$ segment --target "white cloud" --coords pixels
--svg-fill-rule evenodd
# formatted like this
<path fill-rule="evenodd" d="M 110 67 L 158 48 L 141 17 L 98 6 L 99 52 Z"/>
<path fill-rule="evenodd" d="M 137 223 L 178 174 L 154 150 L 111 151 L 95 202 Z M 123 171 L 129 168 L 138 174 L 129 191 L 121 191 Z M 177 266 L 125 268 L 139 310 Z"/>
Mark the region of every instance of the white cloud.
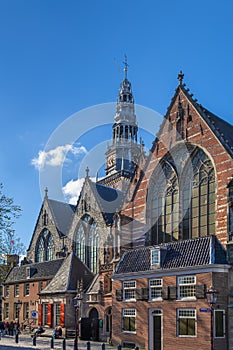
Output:
<path fill-rule="evenodd" d="M 80 194 L 85 178 L 80 178 L 80 179 L 74 180 L 69 181 L 62 189 L 63 192 L 66 198 L 69 202 L 71 204 L 76 204 Z M 89 178 L 93 181 L 95 181 L 95 180 L 94 176 L 93 178 Z"/>
<path fill-rule="evenodd" d="M 76 156 L 83 155 L 87 153 L 86 147 L 82 146 L 74 146 L 70 144 L 66 144 L 68 145 L 60 146 L 56 147 L 56 148 L 49 151 L 39 151 L 38 156 L 37 158 L 33 158 L 31 163 L 38 169 L 42 169 L 45 165 L 49 165 L 53 167 L 60 166 L 64 163 L 65 157 L 68 151 L 69 152 L 70 152 Z"/>

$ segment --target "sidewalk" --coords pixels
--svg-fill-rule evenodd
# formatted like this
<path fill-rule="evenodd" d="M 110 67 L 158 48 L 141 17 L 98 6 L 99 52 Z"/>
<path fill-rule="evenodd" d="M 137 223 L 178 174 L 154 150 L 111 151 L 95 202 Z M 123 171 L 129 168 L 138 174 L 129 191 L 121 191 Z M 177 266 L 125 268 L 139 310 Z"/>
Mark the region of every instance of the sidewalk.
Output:
<path fill-rule="evenodd" d="M 49 338 L 38 337 L 36 342 L 36 346 L 33 346 L 32 339 L 29 335 L 23 334 L 19 336 L 19 341 L 17 344 L 15 341 L 15 337 L 11 336 L 5 336 L 1 338 L 0 343 L 0 350 L 9 350 L 17 348 L 28 350 L 34 349 L 41 350 L 46 350 L 44 349 L 51 350 L 51 339 Z M 54 339 L 54 349 L 59 350 L 63 349 L 63 339 Z M 90 342 L 91 346 L 90 350 L 102 350 L 102 344 L 104 343 L 98 342 Z M 78 345 L 78 350 L 87 350 L 87 341 L 79 340 Z M 66 342 L 66 350 L 73 350 L 74 344 L 74 340 L 69 338 Z M 106 343 L 105 346 L 105 350 L 116 349 L 116 347 L 113 347 Z"/>

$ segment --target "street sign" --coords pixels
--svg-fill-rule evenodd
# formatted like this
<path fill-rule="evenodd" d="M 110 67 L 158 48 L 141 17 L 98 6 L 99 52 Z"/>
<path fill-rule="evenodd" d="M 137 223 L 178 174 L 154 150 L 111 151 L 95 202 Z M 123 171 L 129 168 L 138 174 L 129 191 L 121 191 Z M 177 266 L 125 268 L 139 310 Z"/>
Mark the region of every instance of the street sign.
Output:
<path fill-rule="evenodd" d="M 200 308 L 199 311 L 202 312 L 211 312 L 211 309 L 209 308 Z"/>
<path fill-rule="evenodd" d="M 37 318 L 37 311 L 33 311 L 35 310 L 31 311 L 31 317 L 33 318 Z"/>

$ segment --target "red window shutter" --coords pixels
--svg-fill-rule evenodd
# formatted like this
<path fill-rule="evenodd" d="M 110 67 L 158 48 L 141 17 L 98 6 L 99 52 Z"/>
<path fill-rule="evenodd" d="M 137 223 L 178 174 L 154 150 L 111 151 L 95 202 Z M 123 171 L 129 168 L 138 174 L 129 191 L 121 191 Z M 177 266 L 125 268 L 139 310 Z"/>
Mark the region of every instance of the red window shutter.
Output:
<path fill-rule="evenodd" d="M 52 327 L 53 317 L 52 318 L 53 314 L 53 304 L 48 304 L 48 318 L 47 322 L 49 327 Z"/>
<path fill-rule="evenodd" d="M 61 327 L 65 327 L 65 305 L 66 304 L 62 303 L 60 305 L 60 325 Z"/>
<path fill-rule="evenodd" d="M 42 321 L 43 317 L 42 318 L 43 314 L 43 306 L 44 305 L 40 304 L 38 306 L 38 325 L 41 326 L 42 325 Z"/>

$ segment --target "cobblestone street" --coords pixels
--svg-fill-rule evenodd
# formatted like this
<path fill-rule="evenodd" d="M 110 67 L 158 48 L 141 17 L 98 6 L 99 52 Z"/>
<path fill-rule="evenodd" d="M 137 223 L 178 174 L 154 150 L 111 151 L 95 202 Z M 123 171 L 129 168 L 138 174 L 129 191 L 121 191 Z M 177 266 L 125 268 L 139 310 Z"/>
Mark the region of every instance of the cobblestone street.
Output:
<path fill-rule="evenodd" d="M 37 339 L 36 346 L 33 346 L 31 337 L 27 335 L 22 335 L 18 337 L 20 338 L 18 343 L 15 342 L 15 337 L 9 336 L 5 336 L 1 338 L 0 343 L 0 350 L 9 350 L 15 348 L 20 348 L 25 350 L 34 349 L 42 350 L 43 349 L 51 349 L 51 339 L 49 338 L 38 337 Z M 74 340 L 70 339 L 66 340 L 66 347 L 63 348 L 63 340 L 61 339 L 55 339 L 54 341 L 54 345 L 53 349 L 62 350 L 64 349 L 69 350 L 73 349 L 74 344 Z M 97 350 L 101 350 L 102 348 L 102 343 L 94 342 L 90 342 L 91 345 L 90 350 L 94 349 Z M 81 350 L 86 350 L 87 348 L 87 342 L 85 341 L 79 341 L 78 344 L 78 349 Z M 105 348 L 106 350 L 110 349 L 114 349 L 115 348 L 108 345 L 110 344 L 105 344 Z"/>

